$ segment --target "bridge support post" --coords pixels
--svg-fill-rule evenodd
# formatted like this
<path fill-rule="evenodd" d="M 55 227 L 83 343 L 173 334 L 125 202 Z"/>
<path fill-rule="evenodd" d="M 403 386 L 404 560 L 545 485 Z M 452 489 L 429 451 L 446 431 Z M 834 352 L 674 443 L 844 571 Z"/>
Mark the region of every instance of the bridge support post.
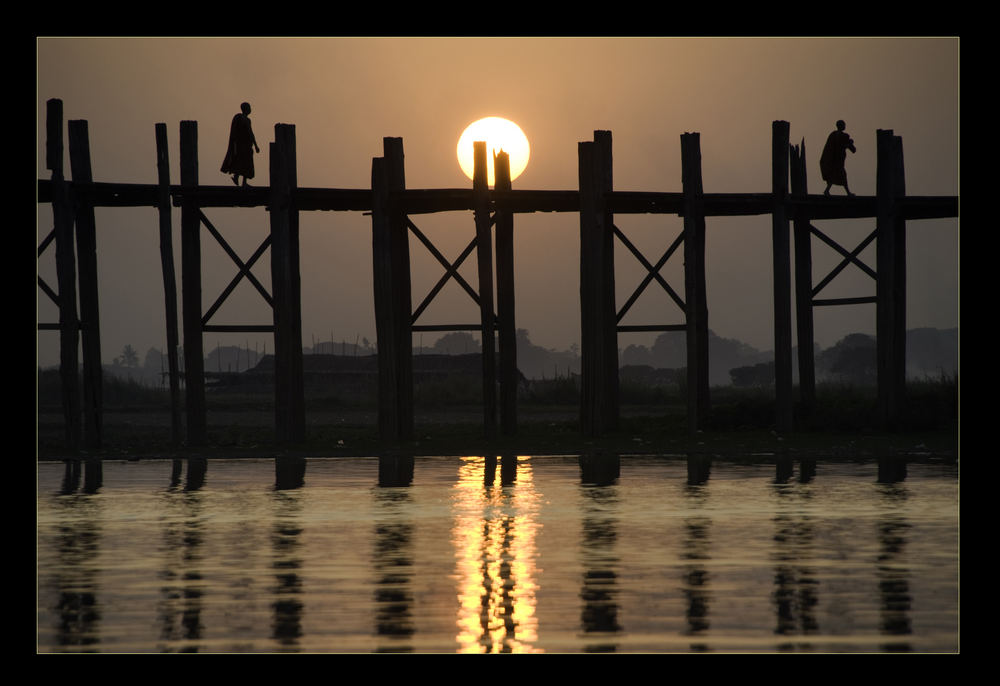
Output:
<path fill-rule="evenodd" d="M 199 208 L 187 192 L 182 206 L 181 221 L 182 299 L 185 391 L 187 430 L 187 441 L 189 445 L 203 445 L 207 439 L 202 314 L 200 228 Z M 183 188 L 194 192 L 198 185 L 197 121 L 180 121 L 180 183 Z"/>
<path fill-rule="evenodd" d="M 594 131 L 594 142 L 579 142 L 578 149 L 580 214 L 580 243 L 581 351 L 581 431 L 587 437 L 598 437 L 617 429 L 619 417 L 619 392 L 616 307 L 615 303 L 613 238 L 613 215 L 607 204 L 607 195 L 613 189 L 612 160 L 612 137 L 610 131 Z"/>
<path fill-rule="evenodd" d="M 476 141 L 474 145 L 474 169 L 473 182 L 477 244 L 477 257 L 481 330 L 484 410 L 484 426 L 486 437 L 493 438 L 496 434 L 496 410 L 497 404 L 495 331 L 493 285 L 493 261 L 492 238 L 489 203 L 486 141 Z"/>
<path fill-rule="evenodd" d="M 684 237 L 685 293 L 688 415 L 689 430 L 694 433 L 703 426 L 710 409 L 709 386 L 708 321 L 705 269 L 705 224 L 700 147 L 700 133 L 686 133 L 681 135 L 682 179 L 684 198 Z"/>
<path fill-rule="evenodd" d="M 906 248 L 905 221 L 901 215 L 898 199 L 905 196 L 905 187 L 902 140 L 890 130 L 877 130 L 877 214 L 876 267 L 877 276 L 876 299 L 876 327 L 878 403 L 880 418 L 886 428 L 895 429 L 899 427 L 905 404 L 906 282 L 905 255 Z"/>
<path fill-rule="evenodd" d="M 62 100 L 50 98 L 47 102 L 47 167 L 51 172 L 53 217 L 55 226 L 56 262 L 59 306 L 60 354 L 60 374 L 67 449 L 75 453 L 79 448 L 81 432 L 81 414 L 79 388 L 79 321 L 77 313 L 76 278 L 76 260 L 74 254 L 74 219 L 69 187 L 64 178 L 64 155 L 62 126 L 63 114 Z"/>
<path fill-rule="evenodd" d="M 403 139 L 386 137 L 383 141 L 384 157 L 372 159 L 372 214 L 373 276 L 378 364 L 378 423 L 380 436 L 385 440 L 410 440 L 413 434 L 413 396 L 410 273 L 408 235 L 405 214 L 391 194 L 405 189 Z"/>
<path fill-rule="evenodd" d="M 811 236 L 809 218 L 798 213 L 793 217 L 795 293 L 799 380 L 799 397 L 803 412 L 807 414 L 814 408 L 816 400 L 814 353 L 814 324 L 812 304 L 812 281 Z M 791 161 L 791 195 L 805 199 L 808 194 L 805 146 L 803 138 L 801 145 L 790 147 Z"/>
<path fill-rule="evenodd" d="M 501 432 L 508 436 L 517 434 L 517 397 L 518 379 L 516 345 L 514 274 L 513 215 L 497 202 L 495 211 L 497 294 L 498 337 L 499 351 L 500 418 Z M 495 183 L 494 188 L 498 191 L 511 191 L 509 155 L 505 152 L 499 152 L 494 159 Z"/>
<path fill-rule="evenodd" d="M 776 431 L 789 432 L 793 427 L 792 388 L 791 283 L 789 224 L 785 203 L 788 195 L 789 177 L 789 122 L 775 120 L 772 124 L 772 191 L 773 195 L 772 228 L 774 313 L 775 358 Z"/>
<path fill-rule="evenodd" d="M 156 123 L 155 130 L 157 153 L 159 232 L 161 261 L 165 300 L 167 351 L 171 405 L 171 443 L 176 446 L 181 442 L 181 421 L 178 352 L 177 305 L 176 282 L 173 251 L 171 203 L 170 199 L 169 158 L 167 140 L 167 129 L 165 123 Z"/>
<path fill-rule="evenodd" d="M 83 359 L 83 431 L 84 445 L 89 449 L 100 449 L 102 442 L 102 371 L 100 337 L 98 281 L 95 215 L 93 205 L 77 198 L 75 220 L 80 306 L 80 319 Z M 92 175 L 87 120 L 74 120 L 68 122 L 70 158 L 73 181 L 77 183 L 92 183 Z"/>
<path fill-rule="evenodd" d="M 297 183 L 295 127 L 289 124 L 275 124 L 275 142 L 270 145 L 270 208 L 274 336 L 275 342 L 275 414 L 276 440 L 280 443 L 296 443 L 305 439 L 305 426 L 302 343 L 301 336 L 301 292 L 298 212 L 294 205 L 293 196 Z"/>

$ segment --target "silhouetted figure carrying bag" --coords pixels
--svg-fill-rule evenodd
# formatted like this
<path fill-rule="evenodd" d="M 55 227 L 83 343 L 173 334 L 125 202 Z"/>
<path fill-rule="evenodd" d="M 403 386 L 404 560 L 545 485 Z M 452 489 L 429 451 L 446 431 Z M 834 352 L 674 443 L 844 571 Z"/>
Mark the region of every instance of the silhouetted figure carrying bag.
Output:
<path fill-rule="evenodd" d="M 241 112 L 233 117 L 227 151 L 221 169 L 223 173 L 232 174 L 234 184 L 239 185 L 239 177 L 243 176 L 243 185 L 248 186 L 247 181 L 255 175 L 253 154 L 255 149 L 258 154 L 260 151 L 253 133 L 249 116 L 251 109 L 249 103 L 243 102 L 241 106 Z"/>
<path fill-rule="evenodd" d="M 823 195 L 828 195 L 832 185 L 843 185 L 848 195 L 855 195 L 849 191 L 845 165 L 847 149 L 855 154 L 856 150 L 852 139 L 845 131 L 846 125 L 843 120 L 838 120 L 836 124 L 837 129 L 829 135 L 820 158 L 820 164 L 822 179 L 828 183 Z"/>

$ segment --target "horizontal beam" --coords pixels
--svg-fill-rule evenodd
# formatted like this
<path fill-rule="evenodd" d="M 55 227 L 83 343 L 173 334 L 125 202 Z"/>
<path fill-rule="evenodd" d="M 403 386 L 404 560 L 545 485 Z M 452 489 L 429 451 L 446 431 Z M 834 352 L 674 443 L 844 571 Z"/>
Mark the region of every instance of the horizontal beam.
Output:
<path fill-rule="evenodd" d="M 785 205 L 795 219 L 834 219 L 875 217 L 877 212 L 875 196 L 836 196 L 809 195 L 788 198 Z M 267 207 L 270 197 L 270 187 L 199 186 L 194 188 L 171 185 L 170 190 L 174 206 L 181 206 L 187 199 L 199 207 Z M 579 212 L 579 192 L 574 190 L 550 191 L 516 190 L 503 191 L 489 190 L 489 201 L 512 213 L 549 212 Z M 159 206 L 159 186 L 152 184 L 95 183 L 70 183 L 72 190 L 94 207 Z M 405 213 L 414 214 L 474 210 L 473 189 L 409 189 L 390 195 Z M 303 211 L 372 211 L 371 189 L 296 188 L 291 196 L 296 208 Z M 683 193 L 614 191 L 607 195 L 607 206 L 613 214 L 671 214 L 683 216 Z M 705 216 L 747 216 L 769 214 L 774 210 L 774 196 L 768 193 L 707 193 L 702 196 Z M 958 196 L 913 196 L 900 199 L 900 212 L 903 220 L 958 217 Z M 52 198 L 50 179 L 38 179 L 38 203 L 50 203 Z"/>
<path fill-rule="evenodd" d="M 431 332 L 454 331 L 473 331 L 480 332 L 483 328 L 481 323 L 475 324 L 451 324 L 429 325 L 411 325 L 411 331 L 418 332 Z"/>
<path fill-rule="evenodd" d="M 812 300 L 812 306 L 832 306 L 875 303 L 878 299 L 874 296 L 869 297 L 840 298 L 836 299 L 823 299 L 825 300 L 816 299 Z"/>
<path fill-rule="evenodd" d="M 687 324 L 676 324 L 674 325 L 621 325 L 617 326 L 617 332 L 640 332 L 687 331 Z"/>
<path fill-rule="evenodd" d="M 202 331 L 206 333 L 211 332 L 239 333 L 250 332 L 274 332 L 274 325 L 202 325 Z"/>

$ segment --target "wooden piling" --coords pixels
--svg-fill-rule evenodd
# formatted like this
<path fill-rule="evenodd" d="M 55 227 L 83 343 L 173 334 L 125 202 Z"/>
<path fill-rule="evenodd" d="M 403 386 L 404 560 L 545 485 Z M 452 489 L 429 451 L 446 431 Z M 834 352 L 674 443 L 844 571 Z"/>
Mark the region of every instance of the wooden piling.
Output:
<path fill-rule="evenodd" d="M 684 198 L 684 243 L 687 370 L 687 395 L 688 423 L 691 433 L 695 432 L 703 426 L 710 408 L 709 387 L 708 320 L 705 269 L 705 223 L 700 146 L 700 133 L 686 133 L 681 135 L 682 183 Z"/>
<path fill-rule="evenodd" d="M 500 427 L 503 435 L 515 435 L 517 431 L 517 396 L 518 380 L 516 346 L 514 273 L 513 214 L 498 202 L 495 211 L 495 226 L 499 363 L 500 407 Z M 508 153 L 502 151 L 494 155 L 495 191 L 510 191 L 512 187 Z"/>
<path fill-rule="evenodd" d="M 598 437 L 617 428 L 619 415 L 618 383 L 617 319 L 615 305 L 613 238 L 613 216 L 608 206 L 608 196 L 613 190 L 612 159 L 612 140 L 610 131 L 594 131 L 594 142 L 578 143 L 580 227 L 581 362 L 581 432 L 588 437 Z"/>
<path fill-rule="evenodd" d="M 199 208 L 192 198 L 193 193 L 185 193 L 182 205 L 181 230 L 182 260 L 182 301 L 185 392 L 188 445 L 202 445 L 207 441 L 202 314 L 200 228 Z M 197 121 L 180 121 L 180 183 L 184 189 L 195 191 L 198 185 Z"/>
<path fill-rule="evenodd" d="M 83 366 L 83 442 L 87 449 L 100 449 L 102 442 L 102 377 L 95 212 L 91 203 L 83 197 L 77 197 L 75 203 L 76 242 Z M 92 174 L 87 120 L 70 120 L 68 126 L 71 171 L 74 184 L 89 184 L 93 182 Z"/>
<path fill-rule="evenodd" d="M 73 227 L 74 221 L 70 191 L 63 174 L 63 136 L 62 129 L 63 113 L 62 100 L 51 99 L 47 101 L 47 167 L 51 172 L 53 217 L 55 226 L 56 260 L 59 304 L 60 354 L 60 374 L 67 449 L 71 452 L 79 450 L 81 431 L 81 418 L 79 380 L 79 321 L 77 313 L 76 274 Z"/>
<path fill-rule="evenodd" d="M 380 436 L 387 440 L 410 440 L 413 434 L 413 402 L 411 304 L 408 236 L 405 215 L 399 206 L 398 194 L 405 189 L 404 157 L 402 139 L 386 137 L 383 141 L 384 157 L 372 159 L 372 213 L 373 281 L 379 375 L 378 406 L 378 421 Z"/>
<path fill-rule="evenodd" d="M 484 412 L 484 428 L 488 439 L 496 436 L 496 409 L 497 405 L 496 372 L 495 325 L 494 316 L 492 235 L 490 216 L 486 141 L 476 141 L 474 145 L 474 170 L 473 183 L 475 224 L 476 228 L 480 315 L 481 326 Z"/>
<path fill-rule="evenodd" d="M 789 223 L 785 204 L 788 196 L 789 176 L 789 122 L 775 120 L 772 124 L 772 191 L 773 197 L 772 228 L 774 313 L 775 356 L 776 431 L 789 433 L 793 426 L 792 391 L 791 286 L 791 276 L 789 234 Z"/>
<path fill-rule="evenodd" d="M 275 124 L 275 142 L 270 145 L 270 189 L 269 208 L 270 212 L 273 313 L 275 348 L 275 414 L 276 440 L 280 443 L 298 443 L 305 439 L 304 391 L 301 328 L 301 297 L 298 213 L 293 203 L 293 195 L 297 185 L 295 127 L 288 124 Z"/>
<path fill-rule="evenodd" d="M 809 218 L 799 212 L 793 217 L 796 321 L 798 352 L 799 386 L 799 395 L 801 406 L 804 412 L 809 412 L 815 405 L 814 324 L 812 304 L 812 281 L 811 236 Z M 804 199 L 808 194 L 805 144 L 803 139 L 801 145 L 790 147 L 791 185 L 791 193 L 793 197 Z"/>
<path fill-rule="evenodd" d="M 156 123 L 155 128 L 158 180 L 158 206 L 160 251 L 165 302 L 167 349 L 171 415 L 171 443 L 176 446 L 181 442 L 181 411 L 178 360 L 178 335 L 176 281 L 173 250 L 172 227 L 172 213 L 170 201 L 169 155 L 167 140 L 167 128 L 165 123 Z"/>
<path fill-rule="evenodd" d="M 899 199 L 905 196 L 905 185 L 902 140 L 890 130 L 877 130 L 877 212 L 876 267 L 877 275 L 876 298 L 876 328 L 878 403 L 880 418 L 885 428 L 898 429 L 905 405 L 905 352 L 906 318 L 905 219 L 901 216 Z"/>

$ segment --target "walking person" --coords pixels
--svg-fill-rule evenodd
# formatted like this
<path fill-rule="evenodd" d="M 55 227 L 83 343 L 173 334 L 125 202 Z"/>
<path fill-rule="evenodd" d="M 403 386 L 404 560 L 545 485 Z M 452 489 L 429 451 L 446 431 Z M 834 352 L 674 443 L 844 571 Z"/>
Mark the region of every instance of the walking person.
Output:
<path fill-rule="evenodd" d="M 253 151 L 260 152 L 254 135 L 249 117 L 251 110 L 250 104 L 245 102 L 241 104 L 241 112 L 236 114 L 232 121 L 228 146 L 225 158 L 221 168 L 222 173 L 232 174 L 233 184 L 240 185 L 239 176 L 243 176 L 243 187 L 249 187 L 248 179 L 253 178 L 255 174 L 254 167 Z"/>
<path fill-rule="evenodd" d="M 843 185 L 849 197 L 854 195 L 849 189 L 845 165 L 847 149 L 856 154 L 856 150 L 853 140 L 845 131 L 846 125 L 843 120 L 837 120 L 836 125 L 836 130 L 829 135 L 820 158 L 820 164 L 822 179 L 828 183 L 823 195 L 829 196 L 831 185 Z"/>

